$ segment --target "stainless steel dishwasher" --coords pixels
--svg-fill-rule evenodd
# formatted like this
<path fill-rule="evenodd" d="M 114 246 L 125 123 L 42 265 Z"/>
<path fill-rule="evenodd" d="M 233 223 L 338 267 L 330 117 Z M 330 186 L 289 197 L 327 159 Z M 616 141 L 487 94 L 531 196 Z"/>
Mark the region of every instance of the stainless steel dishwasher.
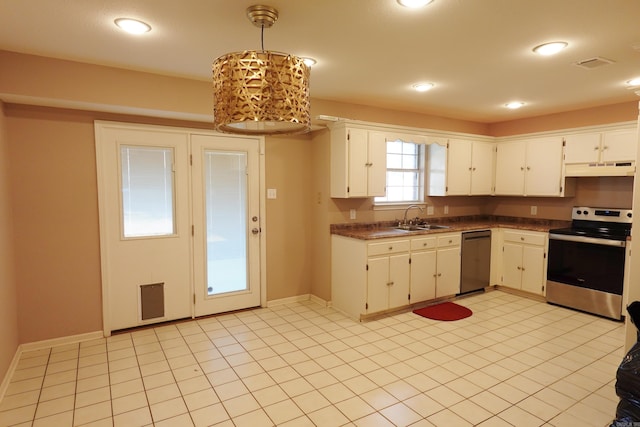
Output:
<path fill-rule="evenodd" d="M 460 293 L 467 293 L 483 289 L 490 285 L 490 267 L 491 245 L 491 230 L 483 230 L 481 231 L 462 232 L 461 275 L 461 280 Z"/>

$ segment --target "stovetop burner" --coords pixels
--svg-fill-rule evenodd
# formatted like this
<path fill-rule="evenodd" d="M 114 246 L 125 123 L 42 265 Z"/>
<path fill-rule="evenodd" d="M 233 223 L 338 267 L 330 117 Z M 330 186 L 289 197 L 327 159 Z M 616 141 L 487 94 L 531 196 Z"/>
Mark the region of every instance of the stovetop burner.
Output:
<path fill-rule="evenodd" d="M 621 209 L 578 207 L 574 207 L 572 213 L 572 226 L 568 228 L 550 230 L 550 233 L 568 235 L 573 235 L 604 239 L 624 241 L 630 234 L 632 223 L 632 211 L 629 209 Z"/>

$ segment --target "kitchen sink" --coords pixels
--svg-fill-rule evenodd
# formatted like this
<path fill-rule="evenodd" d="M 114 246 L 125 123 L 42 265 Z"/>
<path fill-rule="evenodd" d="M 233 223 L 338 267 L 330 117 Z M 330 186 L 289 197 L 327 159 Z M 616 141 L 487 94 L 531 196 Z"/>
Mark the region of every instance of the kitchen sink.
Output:
<path fill-rule="evenodd" d="M 417 225 L 409 224 L 411 225 L 399 225 L 396 227 L 394 227 L 398 230 L 407 231 L 424 231 L 440 229 L 446 229 L 450 228 L 449 226 L 433 224 L 429 224 Z"/>

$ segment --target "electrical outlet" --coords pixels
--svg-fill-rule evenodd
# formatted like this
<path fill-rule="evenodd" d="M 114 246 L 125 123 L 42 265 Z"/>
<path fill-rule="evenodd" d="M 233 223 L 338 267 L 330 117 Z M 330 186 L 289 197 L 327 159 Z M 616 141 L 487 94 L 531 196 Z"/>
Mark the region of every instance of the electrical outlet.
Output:
<path fill-rule="evenodd" d="M 532 206 L 531 205 L 530 210 L 531 215 L 537 215 L 537 206 Z"/>
<path fill-rule="evenodd" d="M 445 215 L 449 213 L 449 207 L 450 206 L 446 205 L 444 207 L 444 213 Z"/>
<path fill-rule="evenodd" d="M 277 190 L 272 188 L 271 189 L 267 189 L 267 199 L 276 199 L 277 197 Z"/>
<path fill-rule="evenodd" d="M 356 219 L 356 209 L 350 209 L 350 219 Z"/>
<path fill-rule="evenodd" d="M 427 206 L 427 215 L 434 215 L 434 208 L 431 204 L 431 206 Z"/>

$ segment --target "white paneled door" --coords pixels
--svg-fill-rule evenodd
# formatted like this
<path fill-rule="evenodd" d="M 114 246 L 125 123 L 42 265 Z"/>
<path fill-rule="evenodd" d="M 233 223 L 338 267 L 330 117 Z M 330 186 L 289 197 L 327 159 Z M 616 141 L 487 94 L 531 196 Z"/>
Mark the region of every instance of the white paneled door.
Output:
<path fill-rule="evenodd" d="M 260 152 L 261 138 L 241 138 L 176 128 L 97 122 L 95 127 L 100 219 L 104 332 L 165 321 L 223 312 L 261 305 L 261 286 Z"/>

